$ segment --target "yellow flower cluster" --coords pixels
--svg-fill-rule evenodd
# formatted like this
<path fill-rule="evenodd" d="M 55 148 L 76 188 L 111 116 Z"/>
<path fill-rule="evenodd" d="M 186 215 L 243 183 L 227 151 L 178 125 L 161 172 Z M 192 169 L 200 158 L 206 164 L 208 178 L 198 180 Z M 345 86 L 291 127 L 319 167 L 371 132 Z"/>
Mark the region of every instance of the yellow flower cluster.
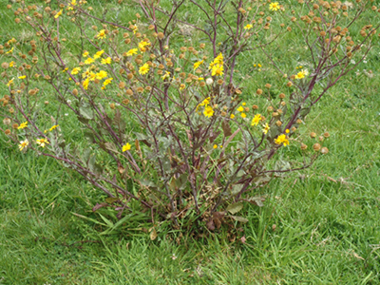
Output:
<path fill-rule="evenodd" d="M 113 78 L 111 78 L 105 79 L 109 76 L 108 75 L 106 71 L 102 70 L 96 73 L 91 70 L 95 70 L 95 66 L 92 66 L 88 68 L 82 73 L 82 77 L 84 80 L 82 84 L 84 89 L 87 90 L 90 82 L 91 81 L 106 79 L 103 83 L 102 89 L 104 90 L 106 86 L 112 82 Z M 94 63 L 97 59 L 101 58 L 103 54 L 104 54 L 104 50 L 100 50 L 93 55 L 93 57 L 89 57 L 89 52 L 85 51 L 83 54 L 84 57 L 88 57 L 84 62 L 86 64 L 90 64 Z M 101 64 L 111 64 L 113 60 L 109 57 L 105 58 L 101 59 Z M 81 69 L 80 67 L 76 67 L 72 70 L 71 74 L 76 75 L 74 74 L 78 74 Z"/>
<path fill-rule="evenodd" d="M 300 73 L 299 71 L 295 77 L 295 79 L 301 79 L 307 76 L 309 73 L 306 69 L 301 70 Z"/>
<path fill-rule="evenodd" d="M 203 113 L 205 117 L 212 117 L 214 113 L 213 107 L 209 106 L 210 102 L 210 97 L 205 98 L 202 102 L 197 105 L 196 111 L 198 111 L 199 107 L 205 106 L 204 111 Z"/>
<path fill-rule="evenodd" d="M 286 135 L 284 134 L 279 135 L 275 140 L 275 143 L 279 145 L 283 144 L 283 146 L 285 146 L 289 145 L 289 141 Z"/>
<path fill-rule="evenodd" d="M 224 59 L 222 53 L 220 53 L 214 60 L 214 61 L 210 63 L 209 68 L 211 71 L 211 75 L 214 76 L 222 76 L 224 73 L 224 69 L 223 65 L 224 63 Z"/>

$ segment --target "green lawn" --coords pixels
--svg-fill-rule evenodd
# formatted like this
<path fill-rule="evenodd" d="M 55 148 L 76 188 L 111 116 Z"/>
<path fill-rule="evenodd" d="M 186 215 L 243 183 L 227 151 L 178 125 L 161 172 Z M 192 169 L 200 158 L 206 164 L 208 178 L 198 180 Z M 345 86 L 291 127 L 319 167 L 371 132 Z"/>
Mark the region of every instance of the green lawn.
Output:
<path fill-rule="evenodd" d="M 98 213 L 93 213 L 92 208 L 103 196 L 79 176 L 51 159 L 37 156 L 30 152 L 24 154 L 6 143 L 6 135 L 0 135 L 0 284 L 236 284 L 379 284 L 380 260 L 380 96 L 380 48 L 376 45 L 366 58 L 366 63 L 362 63 L 327 94 L 312 111 L 306 121 L 306 126 L 299 129 L 302 135 L 314 130 L 319 134 L 328 131 L 331 135 L 326 144 L 330 151 L 307 170 L 293 173 L 273 181 L 260 191 L 267 196 L 264 207 L 248 206 L 244 209 L 249 222 L 228 235 L 225 230 L 195 239 L 171 230 L 163 225 L 158 227 L 158 238 L 151 242 L 149 230 L 150 226 L 137 218 L 128 220 L 123 226 L 104 235 L 108 224 L 118 222 L 107 220 Z M 247 89 L 275 79 L 270 72 L 273 68 L 268 61 L 255 54 L 246 53 L 239 63 L 242 74 L 251 68 L 254 63 L 262 63 L 262 72 L 254 71 L 253 78 L 244 83 Z M 28 37 L 23 27 L 16 26 L 5 7 L 8 1 L 0 0 L 0 25 L 8 29 L 0 29 L 0 42 L 7 41 L 12 33 L 21 33 Z M 291 146 L 282 152 L 285 157 L 297 155 L 299 147 Z M 134 6 L 122 10 L 128 14 L 124 20 L 128 21 L 138 9 Z M 280 62 L 285 66 L 295 64 L 297 59 Z M 284 40 L 284 44 L 289 44 L 294 40 L 290 34 Z M 98 10 L 102 1 L 89 1 Z M 374 75 L 371 79 L 363 70 L 372 70 Z M 282 53 L 279 49 L 275 56 L 281 61 Z M 70 137 L 80 136 L 73 130 Z M 246 98 L 253 104 L 254 99 Z"/>

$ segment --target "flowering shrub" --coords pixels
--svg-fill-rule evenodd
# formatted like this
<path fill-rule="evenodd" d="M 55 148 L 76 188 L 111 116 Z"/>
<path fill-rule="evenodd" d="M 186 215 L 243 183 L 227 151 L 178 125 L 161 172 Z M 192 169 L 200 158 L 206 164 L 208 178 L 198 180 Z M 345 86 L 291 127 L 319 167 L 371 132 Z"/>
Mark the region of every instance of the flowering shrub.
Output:
<path fill-rule="evenodd" d="M 246 218 L 236 215 L 246 202 L 262 206 L 264 199 L 256 195 L 258 189 L 283 173 L 306 168 L 321 154 L 328 154 L 328 149 L 322 145 L 329 134 L 310 134 L 314 142 L 297 134 L 310 110 L 340 79 L 361 62 L 378 38 L 370 16 L 364 26 L 357 25 L 366 11 L 376 19 L 380 11 L 368 1 L 357 0 L 351 7 L 339 1 L 300 1 L 292 7 L 279 2 L 242 0 L 236 1 L 173 0 L 168 9 L 158 1 L 143 0 L 115 2 L 115 11 L 127 5 L 138 5 L 142 10 L 127 24 L 105 12 L 99 17 L 86 1 L 61 2 L 58 6 L 47 0 L 44 4 L 26 5 L 23 0 L 8 8 L 14 11 L 15 21 L 32 33 L 29 39 L 18 39 L 16 35 L 0 46 L 2 81 L 7 91 L 1 99 L 0 113 L 3 118 L 1 130 L 5 139 L 27 155 L 31 152 L 59 160 L 63 166 L 71 168 L 108 196 L 95 206 L 94 211 L 104 207 L 113 207 L 120 219 L 124 212 L 141 209 L 154 224 L 156 218 L 171 220 L 175 226 L 205 225 L 210 231 L 220 227 L 222 223 L 232 221 L 247 222 Z M 242 56 L 253 50 L 270 61 L 278 79 L 271 83 L 263 82 L 254 88 L 244 89 L 248 77 L 235 70 Z M 289 47 L 281 45 L 281 40 L 290 33 L 307 47 L 307 53 L 299 55 L 308 65 L 287 67 L 273 56 L 272 50 L 280 48 L 285 57 Z M 300 148 L 300 157 L 290 161 L 281 158 L 289 147 Z M 194 21 L 185 12 L 191 7 L 204 21 Z M 198 39 L 193 41 L 182 40 L 184 34 Z M 261 63 L 253 66 L 261 71 Z M 72 38 L 72 31 L 81 36 Z"/>

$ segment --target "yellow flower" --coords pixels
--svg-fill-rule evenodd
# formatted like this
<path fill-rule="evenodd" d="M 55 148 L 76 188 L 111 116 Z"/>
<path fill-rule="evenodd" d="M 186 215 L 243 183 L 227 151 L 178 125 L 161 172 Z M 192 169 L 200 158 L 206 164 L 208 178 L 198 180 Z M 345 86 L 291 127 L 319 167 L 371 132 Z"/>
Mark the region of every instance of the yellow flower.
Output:
<path fill-rule="evenodd" d="M 289 145 L 289 142 L 285 134 L 283 134 L 279 135 L 275 140 L 275 143 L 281 145 L 279 144 L 283 144 L 283 146 L 285 146 Z"/>
<path fill-rule="evenodd" d="M 82 78 L 85 78 L 89 76 L 91 72 L 90 69 L 91 68 L 87 68 L 85 72 L 82 73 Z"/>
<path fill-rule="evenodd" d="M 69 5 L 68 10 L 73 10 L 74 6 L 78 5 L 77 4 L 76 0 L 72 0 L 70 4 Z"/>
<path fill-rule="evenodd" d="M 141 75 L 145 75 L 150 70 L 150 66 L 146 63 L 144 65 L 139 68 L 139 72 Z"/>
<path fill-rule="evenodd" d="M 79 73 L 80 70 L 81 72 L 81 68 L 79 67 L 75 67 L 72 71 L 71 73 L 74 75 Z"/>
<path fill-rule="evenodd" d="M 193 64 L 195 65 L 193 67 L 195 71 L 202 63 L 203 65 L 204 60 L 200 61 L 199 61 Z"/>
<path fill-rule="evenodd" d="M 246 106 L 246 103 L 244 102 L 242 102 L 242 106 Z"/>
<path fill-rule="evenodd" d="M 245 113 L 241 113 L 241 117 L 244 118 L 246 118 L 246 114 Z"/>
<path fill-rule="evenodd" d="M 13 48 L 5 53 L 8 54 L 13 53 L 14 47 L 11 47 Z"/>
<path fill-rule="evenodd" d="M 219 148 L 218 147 L 217 144 L 214 144 L 213 147 L 215 149 Z"/>
<path fill-rule="evenodd" d="M 216 65 L 222 65 L 222 67 L 224 62 L 223 61 L 224 59 L 222 53 L 220 53 L 214 60 L 214 61 L 210 63 L 209 68 L 210 69 L 214 69 L 212 68 Z"/>
<path fill-rule="evenodd" d="M 48 130 L 51 131 L 52 131 L 60 125 L 54 125 Z"/>
<path fill-rule="evenodd" d="M 43 148 L 44 148 L 46 144 L 49 144 L 48 140 L 44 138 L 40 138 L 42 139 L 37 139 L 36 142 L 37 144 Z"/>
<path fill-rule="evenodd" d="M 101 62 L 103 64 L 111 64 L 112 61 L 110 57 L 105 58 L 107 59 L 102 59 Z"/>
<path fill-rule="evenodd" d="M 140 50 L 140 51 L 145 52 L 147 50 L 146 47 L 147 46 L 151 45 L 150 44 L 149 42 L 143 41 L 139 43 L 138 42 L 138 46 Z"/>
<path fill-rule="evenodd" d="M 134 49 L 130 49 L 126 54 L 126 56 L 131 56 L 135 54 L 137 54 L 138 49 L 136 48 Z"/>
<path fill-rule="evenodd" d="M 170 72 L 168 71 L 166 71 L 164 75 L 161 77 L 163 81 L 164 79 L 165 81 L 165 79 L 170 77 Z"/>
<path fill-rule="evenodd" d="M 9 64 L 10 67 L 13 67 L 15 63 L 14 61 L 11 61 Z"/>
<path fill-rule="evenodd" d="M 138 30 L 138 28 L 135 24 L 134 26 L 132 26 L 133 33 L 136 34 Z"/>
<path fill-rule="evenodd" d="M 232 113 L 230 116 L 231 119 L 234 119 L 235 117 L 234 113 L 233 115 Z"/>
<path fill-rule="evenodd" d="M 62 9 L 57 13 L 56 14 L 54 17 L 56 19 L 61 15 L 63 10 Z"/>
<path fill-rule="evenodd" d="M 128 143 L 126 143 L 122 148 L 122 152 L 123 152 L 127 151 L 131 149 L 131 145 Z"/>
<path fill-rule="evenodd" d="M 100 30 L 98 34 L 96 36 L 97 39 L 105 39 L 106 37 L 106 33 L 104 29 L 103 29 L 101 30 Z"/>
<path fill-rule="evenodd" d="M 92 58 L 90 57 L 86 59 L 84 63 L 87 64 L 91 64 L 96 61 Z"/>
<path fill-rule="evenodd" d="M 89 78 L 88 78 L 84 80 L 83 83 L 83 87 L 86 91 L 88 88 L 88 87 L 90 80 Z"/>
<path fill-rule="evenodd" d="M 237 109 L 237 111 L 242 112 L 244 111 L 244 108 L 242 106 L 238 106 L 240 107 Z"/>
<path fill-rule="evenodd" d="M 93 57 L 95 59 L 97 59 L 101 57 L 104 52 L 104 50 L 101 50 L 97 52 Z"/>
<path fill-rule="evenodd" d="M 267 122 L 263 127 L 264 127 L 262 131 L 263 131 L 264 134 L 267 134 L 270 129 L 270 127 Z"/>
<path fill-rule="evenodd" d="M 261 114 L 256 114 L 252 120 L 251 125 L 251 126 L 255 126 L 258 125 L 258 124 L 261 120 Z"/>
<path fill-rule="evenodd" d="M 13 84 L 14 79 L 11 79 L 11 81 L 10 79 L 6 85 L 8 88 L 10 85 L 14 85 Z"/>
<path fill-rule="evenodd" d="M 214 60 L 214 63 L 217 64 L 223 64 L 224 57 L 223 56 L 221 52 Z"/>
<path fill-rule="evenodd" d="M 288 130 L 287 128 L 285 132 L 288 134 L 290 132 L 289 128 Z"/>
<path fill-rule="evenodd" d="M 90 52 L 86 51 L 83 53 L 83 57 L 86 57 L 90 54 L 88 53 Z"/>
<path fill-rule="evenodd" d="M 96 74 L 96 79 L 100 80 L 107 77 L 108 75 L 106 71 L 102 70 L 101 70 L 97 73 Z"/>
<path fill-rule="evenodd" d="M 297 79 L 301 79 L 305 77 L 305 76 L 302 72 L 298 72 L 300 73 L 296 73 L 298 74 L 294 77 Z"/>
<path fill-rule="evenodd" d="M 20 79 L 25 79 L 27 77 L 24 75 L 22 76 L 17 77 Z"/>
<path fill-rule="evenodd" d="M 208 97 L 202 101 L 199 105 L 199 106 L 203 106 L 207 107 L 209 105 L 210 101 L 210 97 Z"/>
<path fill-rule="evenodd" d="M 207 117 L 212 117 L 214 113 L 214 111 L 212 107 L 211 106 L 207 106 L 204 110 L 203 114 Z"/>
<path fill-rule="evenodd" d="M 251 24 L 247 24 L 244 28 L 244 29 L 249 30 L 253 27 Z"/>
<path fill-rule="evenodd" d="M 28 123 L 27 121 L 22 123 L 21 123 L 19 127 L 17 128 L 19 129 L 23 129 L 27 127 Z"/>
<path fill-rule="evenodd" d="M 21 151 L 29 145 L 29 142 L 26 138 L 24 141 L 20 141 L 19 147 L 20 151 Z"/>
<path fill-rule="evenodd" d="M 280 8 L 280 6 L 278 2 L 274 2 L 269 5 L 269 9 L 272 11 L 278 11 Z"/>
<path fill-rule="evenodd" d="M 225 73 L 223 73 L 224 69 L 222 64 L 217 64 L 213 66 L 212 69 L 212 76 L 221 76 Z"/>
<path fill-rule="evenodd" d="M 108 85 L 112 82 L 113 78 L 109 78 L 105 80 L 103 84 L 104 87 Z"/>

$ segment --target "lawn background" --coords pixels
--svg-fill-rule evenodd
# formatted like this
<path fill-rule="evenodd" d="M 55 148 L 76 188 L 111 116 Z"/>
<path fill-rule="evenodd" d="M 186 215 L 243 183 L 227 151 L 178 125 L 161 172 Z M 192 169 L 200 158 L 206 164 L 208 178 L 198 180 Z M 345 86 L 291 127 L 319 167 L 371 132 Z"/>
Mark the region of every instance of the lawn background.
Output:
<path fill-rule="evenodd" d="M 380 50 L 377 45 L 363 62 L 326 95 L 311 112 L 301 133 L 330 131 L 331 136 L 326 143 L 330 153 L 320 158 L 311 168 L 271 182 L 261 193 L 267 195 L 264 207 L 247 206 L 245 210 L 250 222 L 243 226 L 245 244 L 238 240 L 230 241 L 224 231 L 196 241 L 185 236 L 177 240 L 169 238 L 165 227 L 152 242 L 147 231 L 150 227 L 135 220 L 107 235 L 102 235 L 104 222 L 98 214 L 92 213 L 91 209 L 99 200 L 99 192 L 74 173 L 50 159 L 38 157 L 29 152 L 24 154 L 5 143 L 5 136 L 1 134 L 0 153 L 0 284 L 380 284 L 380 217 L 379 213 L 380 197 L 379 123 L 380 119 Z M 258 83 L 272 81 L 270 63 L 256 54 L 245 53 L 240 63 L 242 73 L 252 69 L 253 64 L 262 63 L 262 71 L 255 70 L 251 73 L 254 79 L 246 82 L 246 88 L 254 88 Z M 5 6 L 9 1 L 0 1 L 0 26 L 0 42 L 8 41 L 14 32 L 28 38 L 24 28 L 16 25 Z M 120 13 L 125 12 L 125 23 L 139 10 L 133 5 L 126 5 Z M 87 1 L 98 11 L 112 5 L 111 1 Z M 288 64 L 294 66 L 303 61 L 289 48 Z M 297 44 L 291 34 L 283 42 L 290 47 Z M 282 57 L 284 50 L 273 51 L 278 59 Z M 284 155 L 296 155 L 294 148 L 290 148 Z M 373 78 L 368 77 L 363 70 L 373 70 Z M 72 213 L 88 217 L 80 218 Z M 247 102 L 255 102 L 247 97 Z"/>

